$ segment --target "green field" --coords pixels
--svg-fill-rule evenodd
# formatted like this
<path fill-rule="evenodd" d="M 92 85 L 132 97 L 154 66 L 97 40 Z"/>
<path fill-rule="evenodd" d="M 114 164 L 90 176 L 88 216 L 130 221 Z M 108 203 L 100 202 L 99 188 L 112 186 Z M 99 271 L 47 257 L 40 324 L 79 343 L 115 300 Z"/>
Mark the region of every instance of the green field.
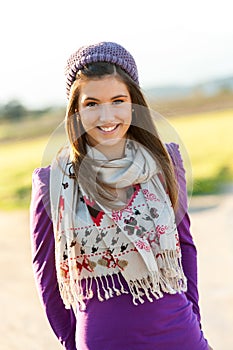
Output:
<path fill-rule="evenodd" d="M 1 193 L 0 200 L 0 209 L 15 209 L 28 207 L 30 198 L 31 182 L 31 175 L 34 168 L 39 167 L 44 148 L 46 144 L 47 137 L 43 137 L 40 138 L 1 144 L 0 148 L 1 174 L 0 193 Z"/>
<path fill-rule="evenodd" d="M 170 119 L 170 123 L 174 126 L 183 142 L 184 143 L 191 160 L 194 185 L 194 190 L 193 194 L 200 194 L 217 192 L 221 189 L 221 185 L 225 183 L 233 180 L 233 110 L 226 110 L 224 111 L 220 111 L 198 114 L 186 117 L 186 116 Z"/>
<path fill-rule="evenodd" d="M 233 141 L 232 133 L 233 127 L 233 110 L 224 110 L 226 111 L 211 112 L 193 115 L 176 117 L 169 119 L 169 123 L 174 127 L 183 142 L 191 160 L 194 185 L 194 190 L 193 194 L 202 194 L 216 192 L 219 190 L 221 184 L 229 181 L 233 181 Z M 14 131 L 11 129 L 17 130 L 17 125 L 9 125 L 0 126 L 0 135 L 10 134 L 9 140 L 5 139 L 0 145 L 1 176 L 0 191 L 0 210 L 23 209 L 29 207 L 31 187 L 31 175 L 34 168 L 41 166 L 44 152 L 49 140 L 49 136 L 52 131 L 50 124 L 45 136 L 36 137 L 36 131 L 34 126 L 34 138 L 22 138 L 23 132 L 21 132 L 20 139 L 14 138 Z M 20 125 L 21 130 L 25 127 L 28 131 L 27 121 L 22 121 Z M 30 129 L 33 125 L 30 120 Z M 36 121 L 38 126 L 40 121 Z"/>

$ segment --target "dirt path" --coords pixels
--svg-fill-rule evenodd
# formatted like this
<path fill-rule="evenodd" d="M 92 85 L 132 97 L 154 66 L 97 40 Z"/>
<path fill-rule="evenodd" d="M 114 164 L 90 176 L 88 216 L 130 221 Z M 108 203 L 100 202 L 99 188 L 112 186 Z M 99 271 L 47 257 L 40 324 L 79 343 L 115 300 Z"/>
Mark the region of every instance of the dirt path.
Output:
<path fill-rule="evenodd" d="M 233 193 L 229 192 L 225 195 L 214 197 L 206 197 L 192 200 L 190 210 L 192 225 L 192 231 L 198 250 L 200 303 L 203 329 L 214 350 L 232 350 L 233 338 L 233 281 L 232 277 L 233 265 Z M 29 227 L 29 218 L 27 212 L 13 212 L 9 213 L 0 213 L 0 245 L 1 249 L 0 260 L 0 307 L 2 318 L 0 325 L 1 339 L 1 350 L 39 350 L 48 349 L 59 350 L 61 347 L 49 327 L 40 305 L 34 283 L 31 267 L 31 261 Z"/>
<path fill-rule="evenodd" d="M 1 249 L 0 260 L 0 279 L 1 283 L 0 294 L 0 307 L 2 318 L 0 325 L 1 341 L 0 349 L 4 350 L 25 350 L 62 349 L 48 327 L 47 322 L 43 314 L 37 295 L 32 274 L 29 229 L 29 218 L 27 212 L 12 212 L 10 213 L 0 213 L 0 245 Z"/>
<path fill-rule="evenodd" d="M 198 249 L 200 302 L 203 328 L 207 337 L 215 350 L 231 350 L 233 347 L 233 283 L 232 275 L 233 267 L 233 192 L 231 188 L 228 194 L 217 197 L 206 197 L 201 200 L 193 200 L 193 204 L 191 209 L 192 231 Z"/>

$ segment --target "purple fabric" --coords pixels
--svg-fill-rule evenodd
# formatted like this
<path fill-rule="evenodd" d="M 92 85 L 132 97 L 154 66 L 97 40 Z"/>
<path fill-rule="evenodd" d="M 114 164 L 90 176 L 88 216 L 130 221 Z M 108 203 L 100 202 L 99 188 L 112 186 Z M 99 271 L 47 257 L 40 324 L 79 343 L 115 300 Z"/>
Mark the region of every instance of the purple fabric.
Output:
<path fill-rule="evenodd" d="M 198 293 L 198 284 L 197 271 L 197 251 L 192 236 L 190 232 L 190 221 L 188 213 L 188 207 L 186 186 L 185 171 L 182 159 L 179 151 L 179 147 L 176 143 L 171 143 L 166 145 L 173 162 L 178 183 L 179 187 L 179 205 L 178 210 L 176 214 L 176 218 L 177 226 L 179 234 L 182 256 L 182 264 L 184 272 L 188 279 L 188 289 L 186 293 L 187 298 L 193 305 L 193 310 L 197 317 L 200 324 L 199 296 Z"/>
<path fill-rule="evenodd" d="M 118 44 L 113 42 L 100 42 L 95 44 L 80 47 L 77 51 L 72 54 L 67 61 L 67 64 L 65 68 L 67 98 L 69 98 L 70 90 L 72 85 L 76 78 L 76 75 L 79 70 L 84 68 L 87 64 L 97 62 L 107 62 L 115 64 L 121 67 L 132 79 L 137 84 L 139 84 L 138 77 L 138 72 L 137 68 L 136 63 L 133 57 L 125 48 Z"/>
<path fill-rule="evenodd" d="M 187 293 L 171 295 L 165 294 L 163 298 L 152 303 L 148 301 L 141 305 L 134 306 L 130 295 L 122 295 L 100 303 L 95 297 L 89 301 L 86 312 L 77 311 L 77 320 L 72 310 L 66 310 L 64 306 L 59 293 L 55 270 L 54 245 L 54 238 L 49 206 L 49 181 L 50 167 L 37 169 L 33 172 L 33 185 L 31 207 L 31 236 L 34 273 L 39 295 L 51 327 L 64 348 L 68 350 L 146 350 L 164 350 L 168 349 L 177 350 L 207 350 L 208 346 L 200 327 L 200 312 L 198 304 L 197 273 L 197 252 L 190 231 L 190 223 L 187 211 L 186 186 L 182 161 L 176 144 L 168 144 L 167 148 L 173 159 L 180 188 L 180 206 L 177 214 L 178 228 L 182 253 L 182 262 L 185 274 L 188 279 L 188 289 Z"/>
<path fill-rule="evenodd" d="M 32 194 L 30 220 L 33 266 L 34 274 L 39 296 L 51 326 L 57 337 L 65 349 L 74 350 L 76 349 L 75 342 L 75 325 L 76 321 L 75 316 L 72 310 L 66 310 L 60 296 L 56 277 L 55 264 L 55 247 L 52 223 L 48 214 L 49 206 L 49 168 L 45 168 L 43 169 L 38 169 L 33 173 Z"/>

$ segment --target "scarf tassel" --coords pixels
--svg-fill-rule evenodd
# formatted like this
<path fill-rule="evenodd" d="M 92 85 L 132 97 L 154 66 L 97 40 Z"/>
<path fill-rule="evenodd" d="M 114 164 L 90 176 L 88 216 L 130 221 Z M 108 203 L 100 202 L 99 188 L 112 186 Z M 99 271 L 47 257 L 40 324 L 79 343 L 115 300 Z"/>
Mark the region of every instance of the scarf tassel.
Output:
<path fill-rule="evenodd" d="M 143 298 L 145 295 L 148 301 L 153 302 L 153 298 L 158 299 L 163 297 L 163 292 L 173 294 L 180 293 L 187 290 L 187 280 L 184 275 L 181 263 L 181 258 L 177 257 L 177 251 L 166 250 L 160 253 L 160 268 L 158 272 L 150 272 L 148 276 L 140 279 L 131 280 L 127 283 L 128 285 L 129 291 L 133 298 L 134 305 L 143 304 L 145 300 Z M 95 280 L 97 298 L 101 302 L 122 294 L 129 294 L 125 289 L 121 280 L 121 272 L 113 275 L 107 275 L 87 277 L 82 280 L 78 279 L 74 280 L 71 284 L 64 282 L 59 283 L 60 292 L 66 308 L 70 308 L 73 303 L 78 303 L 80 310 L 86 310 L 86 305 L 85 301 L 91 299 L 94 295 L 92 287 Z"/>
<path fill-rule="evenodd" d="M 152 296 L 158 299 L 163 297 L 163 292 L 171 294 L 181 293 L 187 291 L 187 280 L 183 272 L 181 263 L 181 259 L 177 257 L 177 251 L 167 250 L 161 253 L 160 257 L 162 260 L 162 266 L 158 273 L 152 273 L 146 278 L 137 279 L 133 281 L 131 280 L 128 284 L 131 293 L 133 297 L 133 301 L 134 305 L 138 305 L 138 301 L 142 304 L 144 303 L 144 299 L 141 297 L 146 296 L 149 301 L 153 302 Z"/>
<path fill-rule="evenodd" d="M 162 260 L 162 266 L 159 271 L 159 283 L 162 291 L 167 293 L 174 294 L 178 292 L 180 293 L 183 292 L 187 291 L 187 280 L 184 274 L 181 261 L 181 258 L 177 256 L 177 252 L 173 250 L 166 250 L 161 253 L 160 257 Z"/>
<path fill-rule="evenodd" d="M 115 274 L 106 276 L 105 275 L 99 276 L 88 277 L 82 280 L 78 279 L 74 280 L 71 284 L 63 282 L 59 282 L 59 290 L 62 298 L 65 305 L 66 309 L 70 309 L 71 306 L 75 303 L 79 305 L 80 312 L 86 310 L 86 305 L 85 301 L 93 298 L 94 295 L 92 287 L 95 280 L 97 298 L 101 302 L 110 298 L 114 297 L 114 295 L 118 296 L 124 294 L 128 294 L 128 292 L 123 285 L 119 274 Z M 116 277 L 114 280 L 114 276 Z"/>
<path fill-rule="evenodd" d="M 153 298 L 158 299 L 163 297 L 163 292 L 171 294 L 180 293 L 187 290 L 187 281 L 181 266 L 181 259 L 176 257 L 176 252 L 167 250 L 161 253 L 160 257 L 162 260 L 163 266 L 158 273 L 152 273 L 146 277 L 132 281 L 131 279 L 128 284 L 130 294 L 132 295 L 134 305 L 143 304 L 144 302 L 143 296 L 146 296 L 147 300 L 153 303 Z M 68 283 L 60 283 L 60 292 L 66 308 L 70 308 L 74 301 L 79 304 L 80 310 L 85 310 L 86 308 L 85 300 L 91 299 L 94 295 L 92 290 L 93 280 L 95 281 L 96 287 L 97 299 L 102 302 L 111 298 L 115 295 L 118 296 L 122 294 L 128 294 L 128 291 L 124 287 L 121 280 L 120 274 L 115 274 L 113 275 L 84 278 L 83 283 L 78 279 L 71 284 L 72 288 Z"/>
<path fill-rule="evenodd" d="M 146 296 L 148 301 L 153 302 L 153 300 L 152 296 L 153 296 L 157 299 L 161 298 L 163 295 L 159 289 L 159 285 L 157 281 L 157 283 L 155 283 L 155 278 L 152 278 L 152 276 L 148 276 L 147 278 L 137 279 L 133 281 L 131 280 L 129 284 L 128 285 L 131 293 L 133 297 L 133 302 L 136 306 L 140 304 L 142 304 L 146 301 L 141 297 Z"/>
<path fill-rule="evenodd" d="M 73 294 L 71 290 L 71 288 L 69 283 L 65 283 L 60 282 L 60 283 L 58 282 L 59 287 L 59 291 L 64 304 L 66 309 L 70 309 L 73 303 L 74 303 L 74 299 Z"/>

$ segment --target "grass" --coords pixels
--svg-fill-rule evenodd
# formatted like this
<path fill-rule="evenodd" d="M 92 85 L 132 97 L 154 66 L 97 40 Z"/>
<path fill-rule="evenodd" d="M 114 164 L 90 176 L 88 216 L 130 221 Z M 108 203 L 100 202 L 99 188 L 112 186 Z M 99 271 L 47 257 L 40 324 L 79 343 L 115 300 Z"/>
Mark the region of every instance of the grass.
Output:
<path fill-rule="evenodd" d="M 30 199 L 31 185 L 31 176 L 32 172 L 35 168 L 40 166 L 40 160 L 42 159 L 43 151 L 45 147 L 47 139 L 46 137 L 21 141 L 17 141 L 12 143 L 5 143 L 0 146 L 1 177 L 0 188 L 1 197 L 0 198 L 0 209 L 8 210 L 11 209 L 18 209 L 28 207 Z"/>
<path fill-rule="evenodd" d="M 233 181 L 233 140 L 232 136 L 233 124 L 233 110 L 225 110 L 170 118 L 169 123 L 174 127 L 183 143 L 191 160 L 194 183 L 194 189 L 193 194 L 201 194 L 218 192 L 221 184 L 229 181 Z M 49 135 L 54 127 L 58 125 L 57 120 L 46 126 L 39 119 L 34 125 L 32 121 L 24 121 L 20 122 L 20 137 L 18 132 L 17 124 L 0 125 L 0 135 L 5 135 L 1 140 L 0 149 L 1 172 L 0 193 L 0 209 L 4 210 L 21 209 L 28 208 L 30 200 L 31 188 L 31 175 L 34 168 L 40 167 L 43 159 L 43 154 L 48 144 L 49 139 Z M 23 138 L 23 128 L 27 137 L 34 135 L 34 138 Z M 6 133 L 10 135 L 9 139 L 6 138 Z"/>
<path fill-rule="evenodd" d="M 48 112 L 37 118 L 29 116 L 18 122 L 13 122 L 1 121 L 0 126 L 0 138 L 1 142 L 13 140 L 13 141 L 18 140 L 23 140 L 26 138 L 38 138 L 38 136 L 49 135 L 59 123 L 63 120 L 65 112 L 61 109 L 56 109 L 58 110 Z"/>
<path fill-rule="evenodd" d="M 232 135 L 233 125 L 233 110 L 227 110 L 223 111 L 209 112 L 193 115 L 188 117 L 184 116 L 170 119 L 170 123 L 174 126 L 181 138 L 186 148 L 191 160 L 194 180 L 194 188 L 193 195 L 198 194 L 218 192 L 220 189 L 222 184 L 229 181 L 233 181 L 233 139 Z"/>

